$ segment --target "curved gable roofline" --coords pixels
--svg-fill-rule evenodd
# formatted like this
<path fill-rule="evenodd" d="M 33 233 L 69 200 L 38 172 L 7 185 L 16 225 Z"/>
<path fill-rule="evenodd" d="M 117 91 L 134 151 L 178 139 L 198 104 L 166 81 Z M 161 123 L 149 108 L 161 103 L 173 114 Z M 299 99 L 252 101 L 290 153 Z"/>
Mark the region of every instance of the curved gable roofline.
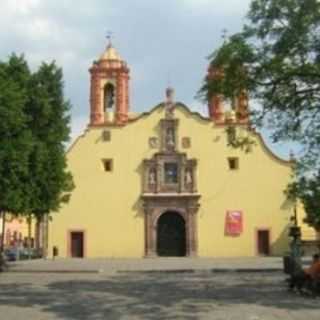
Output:
<path fill-rule="evenodd" d="M 272 159 L 280 163 L 280 164 L 292 167 L 294 163 L 294 160 L 286 160 L 275 154 L 269 147 L 266 143 L 261 133 L 257 132 L 253 129 L 251 129 L 251 133 L 257 137 L 260 142 L 263 149 Z"/>
<path fill-rule="evenodd" d="M 212 120 L 211 119 L 202 115 L 198 112 L 194 111 L 191 111 L 189 107 L 188 107 L 184 104 L 180 102 L 176 102 L 175 105 L 176 107 L 180 107 L 181 108 L 186 112 L 190 113 L 191 115 L 196 117 L 199 119 L 210 122 L 211 124 Z M 163 102 L 161 103 L 160 103 L 151 109 L 150 111 L 144 112 L 140 114 L 135 118 L 131 119 L 129 119 L 128 123 L 134 122 L 142 118 L 146 117 L 150 115 L 154 112 L 158 111 L 160 109 L 165 107 L 165 103 Z"/>
<path fill-rule="evenodd" d="M 286 160 L 278 156 L 269 148 L 261 134 L 253 129 L 249 127 L 247 130 L 257 137 L 260 142 L 263 149 L 272 159 L 280 163 L 280 164 L 292 167 L 294 163 L 294 160 Z M 195 111 L 191 111 L 188 106 L 180 102 L 175 103 L 175 105 L 183 109 L 184 111 L 201 120 L 212 123 L 212 121 L 210 118 L 206 117 Z M 140 119 L 150 116 L 152 113 L 165 107 L 165 103 L 163 102 L 155 106 L 150 111 L 144 112 L 140 114 L 135 118 L 129 119 L 128 123 L 132 123 L 137 121 Z M 90 123 L 83 132 L 83 133 L 79 135 L 67 149 L 66 153 L 69 153 L 74 147 L 78 141 L 86 135 L 90 128 Z M 103 125 L 99 127 L 104 127 Z"/>
<path fill-rule="evenodd" d="M 285 160 L 278 156 L 269 148 L 261 134 L 253 129 L 247 128 L 247 130 L 257 137 L 260 142 L 263 149 L 266 153 L 268 155 L 274 160 L 283 165 L 290 166 L 291 168 L 294 162 L 295 161 L 289 160 Z M 208 117 L 206 117 L 197 112 L 193 111 L 190 110 L 188 106 L 181 102 L 176 102 L 175 104 L 176 106 L 181 108 L 186 112 L 199 119 L 208 122 L 213 123 L 213 121 Z M 150 115 L 154 112 L 160 109 L 165 107 L 165 103 L 163 102 L 162 102 L 151 109 L 150 111 L 141 113 L 140 115 L 133 119 L 130 119 L 129 122 L 134 122 L 142 118 L 146 117 Z M 242 123 L 239 126 L 243 127 Z"/>
<path fill-rule="evenodd" d="M 88 124 L 80 135 L 79 134 L 66 150 L 66 154 L 70 153 L 75 146 L 81 138 L 85 137 L 88 131 L 89 131 L 90 125 Z"/>

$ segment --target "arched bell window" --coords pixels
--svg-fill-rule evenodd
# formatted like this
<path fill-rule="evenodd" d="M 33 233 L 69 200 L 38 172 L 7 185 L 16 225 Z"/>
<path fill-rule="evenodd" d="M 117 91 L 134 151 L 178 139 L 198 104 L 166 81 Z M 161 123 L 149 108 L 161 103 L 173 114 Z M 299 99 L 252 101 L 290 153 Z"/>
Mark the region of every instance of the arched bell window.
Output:
<path fill-rule="evenodd" d="M 107 83 L 104 88 L 104 111 L 112 111 L 114 110 L 115 98 L 115 90 L 114 86 L 110 83 Z"/>

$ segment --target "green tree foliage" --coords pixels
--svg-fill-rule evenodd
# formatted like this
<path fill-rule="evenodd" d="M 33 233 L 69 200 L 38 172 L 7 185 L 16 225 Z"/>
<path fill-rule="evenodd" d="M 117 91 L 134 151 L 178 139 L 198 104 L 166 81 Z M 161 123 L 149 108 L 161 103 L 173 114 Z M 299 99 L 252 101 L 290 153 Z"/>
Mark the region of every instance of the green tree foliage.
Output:
<path fill-rule="evenodd" d="M 8 61 L 0 63 L 0 117 L 1 121 L 0 132 L 0 213 L 8 212 L 28 216 L 32 214 L 39 218 L 58 209 L 61 203 L 68 201 L 73 185 L 71 174 L 66 170 L 65 145 L 69 138 L 69 115 L 70 103 L 64 100 L 62 72 L 54 63 L 48 64 L 43 63 L 36 72 L 31 73 L 23 56 L 19 57 L 13 54 Z"/>
<path fill-rule="evenodd" d="M 29 173 L 28 168 L 30 155 L 32 151 L 32 134 L 28 126 L 28 117 L 25 112 L 25 107 L 28 97 L 28 93 L 26 89 L 30 72 L 27 65 L 23 59 L 16 56 L 12 55 L 8 63 L 0 63 L 0 120 L 1 120 L 0 133 L 0 218 L 3 218 L 3 225 L 5 225 L 5 212 L 17 213 L 29 211 L 30 200 L 29 195 Z M 3 227 L 0 248 L 0 256 L 2 254 L 4 238 Z"/>
<path fill-rule="evenodd" d="M 294 201 L 300 199 L 304 205 L 305 209 L 308 214 L 306 220 L 306 222 L 315 227 L 315 229 L 320 230 L 320 182 L 319 184 L 320 178 L 320 169 L 311 178 L 307 178 L 302 176 L 298 181 L 293 183 L 289 185 L 287 191 L 289 199 L 290 197 Z"/>
<path fill-rule="evenodd" d="M 33 177 L 31 191 L 33 195 L 31 207 L 33 208 L 32 213 L 39 218 L 53 210 L 57 210 L 62 202 L 68 201 L 73 185 L 70 173 L 66 170 L 65 145 L 69 138 L 69 114 L 70 106 L 69 102 L 64 100 L 63 93 L 63 82 L 62 70 L 57 67 L 55 63 L 47 64 L 43 63 L 40 67 L 38 71 L 33 74 L 30 79 L 29 90 L 29 98 L 26 108 L 29 119 L 29 126 L 33 134 L 34 146 L 31 156 L 31 160 L 29 164 L 29 169 Z"/>
<path fill-rule="evenodd" d="M 9 212 L 15 213 L 24 212 L 29 209 L 28 185 L 29 175 L 28 169 L 30 156 L 33 144 L 31 131 L 28 125 L 28 117 L 25 111 L 25 106 L 28 99 L 27 84 L 30 73 L 27 65 L 23 59 L 13 55 L 10 59 L 8 63 L 0 63 L 0 117 L 1 121 L 0 134 L 0 213 Z"/>
<path fill-rule="evenodd" d="M 223 69 L 223 77 L 212 79 L 207 78 L 200 90 L 202 97 L 206 99 L 219 93 L 229 100 L 244 90 L 249 93 L 250 98 L 258 102 L 261 107 L 251 113 L 252 126 L 267 127 L 271 130 L 274 142 L 281 141 L 296 141 L 302 146 L 302 150 L 297 161 L 297 187 L 314 188 L 316 183 L 320 184 L 319 177 L 316 173 L 320 167 L 320 22 L 320 2 L 316 0 L 253 0 L 247 18 L 247 23 L 239 33 L 230 36 L 210 57 L 210 66 Z M 308 215 L 312 216 L 314 207 L 309 205 L 310 197 L 302 197 Z M 307 194 L 317 194 L 310 189 Z M 310 218 L 310 222 L 316 221 Z"/>

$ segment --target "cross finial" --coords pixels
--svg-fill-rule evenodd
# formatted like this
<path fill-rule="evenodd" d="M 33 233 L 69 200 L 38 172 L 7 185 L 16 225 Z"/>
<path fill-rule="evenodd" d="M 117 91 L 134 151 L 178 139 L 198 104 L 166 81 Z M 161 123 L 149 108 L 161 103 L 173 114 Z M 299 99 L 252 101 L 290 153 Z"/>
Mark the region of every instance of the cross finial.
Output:
<path fill-rule="evenodd" d="M 224 42 L 225 42 L 228 36 L 228 30 L 224 28 L 222 31 L 222 38 Z"/>
<path fill-rule="evenodd" d="M 108 40 L 108 47 L 112 47 L 112 41 L 111 41 L 113 33 L 112 31 L 107 31 L 107 33 L 106 37 Z"/>

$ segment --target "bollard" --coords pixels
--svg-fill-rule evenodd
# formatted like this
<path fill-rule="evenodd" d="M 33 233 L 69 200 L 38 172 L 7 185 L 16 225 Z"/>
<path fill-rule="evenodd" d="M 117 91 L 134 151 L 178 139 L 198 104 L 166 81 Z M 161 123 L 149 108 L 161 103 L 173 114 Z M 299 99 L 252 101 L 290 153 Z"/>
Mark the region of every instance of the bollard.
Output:
<path fill-rule="evenodd" d="M 53 246 L 53 261 L 58 255 L 58 247 L 57 246 Z"/>

